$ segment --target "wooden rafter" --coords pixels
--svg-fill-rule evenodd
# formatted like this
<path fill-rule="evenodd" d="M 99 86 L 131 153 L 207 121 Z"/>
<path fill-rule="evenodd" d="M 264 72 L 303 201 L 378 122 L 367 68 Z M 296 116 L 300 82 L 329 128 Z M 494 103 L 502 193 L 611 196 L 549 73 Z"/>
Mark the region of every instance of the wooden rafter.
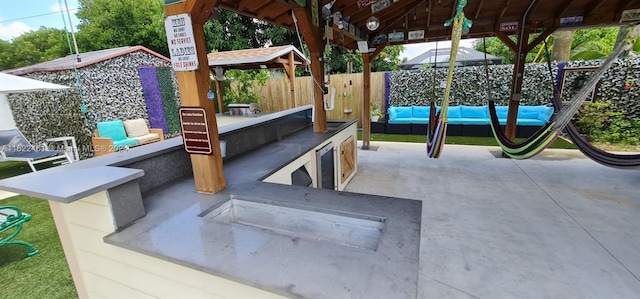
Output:
<path fill-rule="evenodd" d="M 525 47 L 525 52 L 529 52 L 534 48 L 541 42 L 543 41 L 556 30 L 558 25 L 554 25 L 553 27 L 549 27 L 547 28 Z"/>
<path fill-rule="evenodd" d="M 511 1 L 512 0 L 505 0 L 505 2 L 503 6 L 502 10 L 500 10 L 496 18 L 496 25 L 504 16 L 508 8 Z"/>
<path fill-rule="evenodd" d="M 496 31 L 495 33 L 498 38 L 513 52 L 517 53 L 518 49 L 518 47 L 515 42 L 510 39 L 506 34 L 500 31 Z"/>
<path fill-rule="evenodd" d="M 380 11 L 373 14 L 371 9 L 363 10 L 353 15 L 351 21 L 355 23 L 359 23 L 364 21 L 371 16 L 374 15 L 382 20 L 389 18 L 394 19 L 396 18 L 395 14 L 399 11 L 406 7 L 413 8 L 417 2 L 421 2 L 418 0 L 416 1 L 411 1 L 395 2 L 385 9 Z M 401 13 L 403 16 L 405 15 Z"/>
<path fill-rule="evenodd" d="M 405 23 L 407 23 L 406 17 L 414 8 L 416 6 L 418 6 L 426 2 L 426 0 L 423 0 L 419 1 L 415 1 L 415 6 L 414 5 L 409 6 L 405 7 L 405 11 L 397 17 L 389 22 L 386 23 L 384 27 L 377 31 L 379 32 L 385 32 L 391 27 L 397 23 L 401 19 L 405 18 Z"/>
<path fill-rule="evenodd" d="M 569 8 L 576 0 L 571 0 L 573 1 L 567 1 L 563 2 L 561 6 L 554 14 L 554 19 L 558 19 L 564 15 Z"/>
<path fill-rule="evenodd" d="M 432 0 L 429 0 L 428 4 L 427 21 L 426 27 L 427 29 L 431 27 L 431 23 L 432 7 Z"/>
<path fill-rule="evenodd" d="M 481 0 L 478 6 L 478 10 L 477 8 L 474 18 L 474 20 L 477 20 L 478 19 L 484 3 L 484 0 Z"/>
<path fill-rule="evenodd" d="M 594 0 L 588 5 L 587 6 L 585 10 L 585 15 L 590 15 L 597 9 L 605 2 L 608 0 Z"/>

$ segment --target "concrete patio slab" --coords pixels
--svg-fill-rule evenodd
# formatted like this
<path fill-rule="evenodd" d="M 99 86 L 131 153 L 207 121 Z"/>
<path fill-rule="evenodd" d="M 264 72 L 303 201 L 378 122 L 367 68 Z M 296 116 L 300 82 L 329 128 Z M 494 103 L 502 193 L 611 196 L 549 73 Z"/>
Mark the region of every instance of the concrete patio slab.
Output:
<path fill-rule="evenodd" d="M 420 261 L 419 298 L 640 298 L 640 194 L 640 170 L 624 170 L 605 167 L 586 158 L 575 150 L 547 150 L 538 157 L 523 161 L 500 158 L 500 148 L 446 145 L 442 158 L 435 160 L 427 158 L 424 144 L 377 142 L 378 151 L 358 151 L 359 172 L 347 187 L 347 191 L 423 200 Z"/>

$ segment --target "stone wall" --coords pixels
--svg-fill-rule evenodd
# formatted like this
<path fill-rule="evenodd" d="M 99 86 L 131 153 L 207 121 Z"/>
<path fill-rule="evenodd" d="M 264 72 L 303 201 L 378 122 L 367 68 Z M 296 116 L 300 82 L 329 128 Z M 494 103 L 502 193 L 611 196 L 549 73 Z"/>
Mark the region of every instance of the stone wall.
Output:
<path fill-rule="evenodd" d="M 66 90 L 15 94 L 9 95 L 9 101 L 17 126 L 32 144 L 42 144 L 46 138 L 65 136 L 75 136 L 81 158 L 91 157 L 91 137 L 98 122 L 119 119 L 123 120 L 139 118 L 149 119 L 138 68 L 143 67 L 171 68 L 171 63 L 143 51 L 137 51 L 83 67 L 75 70 L 68 70 L 49 72 L 38 72 L 25 75 L 30 78 L 72 87 Z M 172 88 L 175 95 L 172 99 L 177 107 L 179 106 L 179 97 L 176 78 L 172 71 Z"/>

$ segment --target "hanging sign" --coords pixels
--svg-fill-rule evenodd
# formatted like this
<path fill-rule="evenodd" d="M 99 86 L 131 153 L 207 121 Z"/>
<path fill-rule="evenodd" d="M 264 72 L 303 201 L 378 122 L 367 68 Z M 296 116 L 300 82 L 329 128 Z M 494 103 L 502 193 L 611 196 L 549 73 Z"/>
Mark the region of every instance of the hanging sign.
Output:
<path fill-rule="evenodd" d="M 500 31 L 503 32 L 513 32 L 518 30 L 518 22 L 516 21 L 514 22 L 506 22 L 500 23 Z"/>
<path fill-rule="evenodd" d="M 403 41 L 405 36 L 405 33 L 403 32 L 393 32 L 388 34 L 388 41 L 392 42 L 393 41 Z"/>
<path fill-rule="evenodd" d="M 413 31 L 409 31 L 408 34 L 408 40 L 424 39 L 425 30 L 415 30 Z"/>
<path fill-rule="evenodd" d="M 198 59 L 190 14 L 180 14 L 178 15 L 168 16 L 165 20 L 165 28 L 167 37 L 167 41 L 171 59 L 173 70 L 178 71 L 189 71 L 198 69 Z"/>
<path fill-rule="evenodd" d="M 625 22 L 636 21 L 640 20 L 640 9 L 631 9 L 629 10 L 624 10 L 622 13 L 621 19 L 620 22 Z"/>
<path fill-rule="evenodd" d="M 380 0 L 371 5 L 372 11 L 372 13 L 375 13 L 385 9 L 389 7 L 391 4 L 389 0 Z"/>
<path fill-rule="evenodd" d="M 186 152 L 192 154 L 200 154 L 211 155 L 213 152 L 208 128 L 206 112 L 204 108 L 200 107 L 181 107 L 179 111 L 184 147 Z"/>
<path fill-rule="evenodd" d="M 562 27 L 571 26 L 575 26 L 582 25 L 583 23 L 583 16 L 568 16 L 560 18 L 560 26 Z"/>

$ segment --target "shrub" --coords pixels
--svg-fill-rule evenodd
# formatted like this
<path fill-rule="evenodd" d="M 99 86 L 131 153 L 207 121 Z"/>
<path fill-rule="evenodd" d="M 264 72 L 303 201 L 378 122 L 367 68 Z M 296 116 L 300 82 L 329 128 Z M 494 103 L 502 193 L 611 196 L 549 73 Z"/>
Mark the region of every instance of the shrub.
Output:
<path fill-rule="evenodd" d="M 584 106 L 576 116 L 574 124 L 580 133 L 585 135 L 589 141 L 618 144 L 626 144 L 635 145 L 640 143 L 640 119 L 627 117 L 624 113 L 612 110 L 610 102 L 596 102 Z"/>

